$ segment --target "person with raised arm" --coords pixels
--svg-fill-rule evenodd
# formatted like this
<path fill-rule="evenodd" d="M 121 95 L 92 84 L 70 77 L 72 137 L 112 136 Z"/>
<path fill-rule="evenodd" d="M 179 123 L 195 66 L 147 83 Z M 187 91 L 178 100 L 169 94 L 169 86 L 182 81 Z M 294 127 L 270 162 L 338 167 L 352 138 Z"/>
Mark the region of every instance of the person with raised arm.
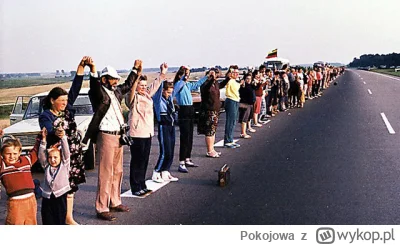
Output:
<path fill-rule="evenodd" d="M 178 171 L 184 173 L 188 173 L 187 167 L 198 167 L 198 165 L 194 163 L 191 158 L 191 155 L 193 143 L 194 119 L 195 114 L 193 105 L 193 101 L 191 92 L 199 89 L 202 84 L 207 80 L 207 76 L 205 76 L 199 80 L 194 82 L 188 82 L 190 74 L 190 69 L 182 65 L 176 74 L 174 81 L 174 94 L 176 94 L 176 100 L 179 107 L 178 120 L 179 127 L 180 131 L 180 141 L 179 162 L 179 166 Z"/>
<path fill-rule="evenodd" d="M 109 221 L 117 219 L 111 212 L 127 212 L 131 210 L 128 207 L 122 204 L 121 197 L 121 186 L 123 175 L 123 146 L 121 145 L 124 133 L 127 129 L 122 112 L 121 103 L 124 96 L 130 92 L 138 77 L 142 70 L 142 60 L 135 60 L 134 65 L 130 73 L 124 83 L 118 84 L 121 77 L 113 67 L 107 65 L 102 71 L 100 77 L 95 73 L 92 72 L 90 78 L 90 86 L 89 95 L 93 108 L 95 112 L 90 123 L 87 131 L 83 140 L 83 144 L 87 144 L 89 139 L 96 143 L 97 150 L 99 154 L 98 185 L 97 190 L 95 207 L 98 218 Z"/>
<path fill-rule="evenodd" d="M 147 76 L 141 75 L 139 80 L 131 89 L 125 101 L 130 109 L 128 118 L 128 125 L 130 126 L 129 135 L 134 143 L 130 147 L 131 158 L 130 165 L 130 185 L 132 194 L 136 196 L 144 196 L 150 194 L 152 190 L 148 189 L 145 182 L 145 179 L 148 166 L 151 147 L 151 140 L 154 135 L 154 122 L 153 97 L 160 87 L 165 78 L 168 67 L 166 63 L 160 64 L 160 74 L 158 79 L 148 86 L 147 83 Z"/>
<path fill-rule="evenodd" d="M 71 225 L 75 225 L 79 224 L 73 219 L 73 213 L 74 195 L 78 189 L 79 184 L 86 182 L 85 170 L 84 163 L 82 159 L 82 147 L 79 147 L 81 143 L 77 128 L 77 124 L 75 120 L 75 109 L 72 107 L 80 92 L 82 86 L 85 66 L 89 66 L 92 73 L 96 73 L 96 68 L 91 57 L 87 56 L 84 56 L 78 65 L 77 72 L 74 78 L 69 92 L 60 87 L 56 87 L 51 90 L 43 102 L 43 111 L 39 117 L 39 122 L 40 128 L 45 127 L 48 133 L 47 140 L 47 147 L 55 144 L 61 140 L 64 135 L 67 136 L 70 149 L 71 162 L 70 163 L 70 183 L 71 189 L 68 193 L 67 200 L 67 209 L 66 224 Z"/>
<path fill-rule="evenodd" d="M 214 158 L 218 158 L 221 156 L 221 152 L 215 151 L 214 146 L 215 140 L 215 136 L 218 124 L 220 109 L 221 105 L 220 98 L 220 89 L 219 84 L 217 80 L 219 72 L 219 69 L 212 68 L 206 73 L 207 79 L 204 84 L 200 87 L 201 93 L 201 103 L 197 130 L 199 135 L 205 135 L 205 141 L 207 149 L 206 157 Z"/>

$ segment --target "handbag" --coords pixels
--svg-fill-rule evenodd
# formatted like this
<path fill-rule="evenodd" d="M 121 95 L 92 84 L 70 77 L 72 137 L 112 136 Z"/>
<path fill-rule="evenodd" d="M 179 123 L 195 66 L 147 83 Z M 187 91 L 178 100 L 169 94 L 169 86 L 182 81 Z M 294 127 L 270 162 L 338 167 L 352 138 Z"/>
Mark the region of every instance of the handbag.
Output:
<path fill-rule="evenodd" d="M 229 184 L 230 180 L 230 169 L 226 164 L 222 166 L 222 167 L 218 173 L 218 184 L 220 187 L 224 187 Z"/>

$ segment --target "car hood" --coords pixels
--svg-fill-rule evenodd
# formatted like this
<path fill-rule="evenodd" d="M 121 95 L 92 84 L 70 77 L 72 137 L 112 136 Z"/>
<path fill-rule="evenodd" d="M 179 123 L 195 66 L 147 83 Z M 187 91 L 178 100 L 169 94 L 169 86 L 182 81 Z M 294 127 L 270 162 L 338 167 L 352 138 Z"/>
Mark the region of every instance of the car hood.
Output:
<path fill-rule="evenodd" d="M 8 127 L 4 129 L 4 134 L 14 134 L 33 133 L 38 132 L 40 131 L 39 120 L 38 118 L 31 118 L 33 119 L 29 119 L 23 120 Z M 77 116 L 76 115 L 75 120 L 78 126 L 78 129 L 86 131 L 87 128 L 92 116 Z"/>

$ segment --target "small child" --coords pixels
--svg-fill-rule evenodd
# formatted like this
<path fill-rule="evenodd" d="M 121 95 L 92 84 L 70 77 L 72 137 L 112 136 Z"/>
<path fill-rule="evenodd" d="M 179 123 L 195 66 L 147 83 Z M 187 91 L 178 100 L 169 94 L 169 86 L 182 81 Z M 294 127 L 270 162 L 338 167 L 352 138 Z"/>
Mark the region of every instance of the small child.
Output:
<path fill-rule="evenodd" d="M 31 167 L 37 160 L 37 153 L 40 142 L 38 139 L 35 145 L 28 155 L 24 156 L 21 156 L 22 146 L 19 140 L 14 138 L 4 140 L 4 141 L 1 147 L 0 180 L 6 191 L 8 197 L 7 204 L 7 215 L 5 225 L 37 225 L 37 220 L 36 216 L 37 212 L 37 204 L 33 189 L 35 188 L 31 172 Z M 4 132 L 0 132 L 1 135 Z"/>
<path fill-rule="evenodd" d="M 46 138 L 47 132 L 46 128 L 43 128 L 42 133 L 42 141 L 39 150 L 39 160 L 44 170 L 44 185 L 42 188 L 42 207 L 41 212 L 43 225 L 66 225 L 67 203 L 67 192 L 71 190 L 69 180 L 70 158 L 70 153 L 66 134 L 63 136 L 60 143 L 55 144 L 46 150 Z"/>
<path fill-rule="evenodd" d="M 175 142 L 175 111 L 173 101 L 174 94 L 173 96 L 174 86 L 172 82 L 164 81 L 162 85 L 153 97 L 155 114 L 158 124 L 158 137 L 160 148 L 160 154 L 156 165 L 153 173 L 152 180 L 158 183 L 161 183 L 165 181 L 178 181 L 178 178 L 172 176 L 169 171 L 171 166 L 173 162 Z"/>

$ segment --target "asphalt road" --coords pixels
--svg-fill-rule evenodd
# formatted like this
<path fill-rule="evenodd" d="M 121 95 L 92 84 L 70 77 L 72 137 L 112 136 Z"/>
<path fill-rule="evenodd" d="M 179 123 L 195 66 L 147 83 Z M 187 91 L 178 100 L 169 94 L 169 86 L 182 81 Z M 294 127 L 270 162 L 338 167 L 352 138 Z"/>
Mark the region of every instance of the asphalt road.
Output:
<path fill-rule="evenodd" d="M 280 113 L 268 124 L 257 130 L 252 139 L 240 140 L 241 147 L 236 149 L 221 148 L 222 156 L 218 159 L 206 158 L 204 137 L 195 135 L 193 159 L 201 167 L 189 170 L 189 174 L 177 173 L 178 161 L 172 166 L 171 173 L 181 179 L 175 183 L 170 183 L 151 195 L 143 199 L 124 197 L 122 202 L 131 208 L 130 213 L 116 213 L 117 219 L 114 223 L 96 219 L 94 206 L 97 183 L 97 170 L 88 171 L 88 182 L 82 185 L 76 195 L 75 208 L 75 218 L 80 224 L 169 225 L 177 224 L 236 225 L 318 225 L 322 224 L 339 225 L 396 225 L 400 223 L 400 213 L 398 209 L 400 203 L 398 182 L 399 178 L 400 118 L 396 105 L 400 105 L 400 80 L 365 71 L 349 70 L 337 79 L 338 85 L 325 90 L 322 97 L 308 101 L 303 109 L 294 109 Z M 217 186 L 217 169 L 227 163 L 231 169 L 231 183 L 223 188 Z M 124 178 L 122 186 L 123 192 L 129 190 L 129 151 L 126 147 L 124 158 Z M 158 154 L 158 141 L 154 136 L 151 154 L 150 163 L 147 174 L 150 179 Z M 0 202 L 0 223 L 4 224 L 5 214 L 5 194 L 3 190 Z M 217 134 L 217 141 L 223 139 L 224 123 L 223 113 Z M 380 113 L 385 114 L 395 133 L 391 135 Z M 179 143 L 178 135 L 174 159 L 178 159 Z M 239 124 L 234 135 L 239 137 Z M 35 174 L 36 178 L 42 179 L 42 174 Z M 41 223 L 40 210 L 37 221 Z"/>

